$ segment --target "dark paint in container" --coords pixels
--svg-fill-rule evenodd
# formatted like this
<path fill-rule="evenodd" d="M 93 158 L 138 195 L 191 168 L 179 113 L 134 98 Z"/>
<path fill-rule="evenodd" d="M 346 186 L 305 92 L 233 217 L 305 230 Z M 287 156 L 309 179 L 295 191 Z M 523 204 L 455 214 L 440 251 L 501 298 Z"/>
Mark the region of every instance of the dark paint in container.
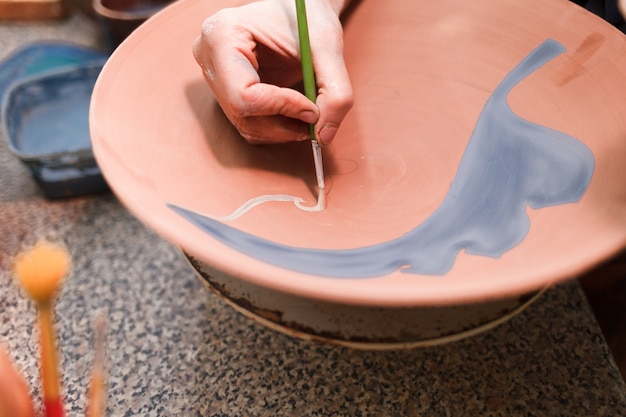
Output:
<path fill-rule="evenodd" d="M 138 27 L 153 15 L 175 0 L 93 0 L 93 8 L 99 22 L 109 48 L 114 49 Z"/>

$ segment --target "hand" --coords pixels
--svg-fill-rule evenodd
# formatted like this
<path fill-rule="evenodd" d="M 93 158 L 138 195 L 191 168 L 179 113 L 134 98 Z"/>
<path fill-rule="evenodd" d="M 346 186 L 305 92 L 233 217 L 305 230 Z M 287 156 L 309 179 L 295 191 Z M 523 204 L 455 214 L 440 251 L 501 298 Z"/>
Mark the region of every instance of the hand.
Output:
<path fill-rule="evenodd" d="M 25 382 L 15 370 L 12 365 L 10 360 L 4 349 L 0 345 L 0 416 L 23 417 L 35 417 L 34 408 Z"/>
<path fill-rule="evenodd" d="M 231 122 L 248 142 L 255 144 L 268 143 L 278 143 L 309 138 L 308 123 L 314 123 L 316 139 L 323 145 L 329 144 L 334 137 L 337 129 L 352 105 L 353 98 L 352 90 L 343 57 L 343 33 L 339 16 L 346 0 L 316 0 L 307 2 L 307 15 L 313 63 L 318 91 L 316 105 L 293 87 L 302 81 L 295 4 L 295 0 L 263 0 L 235 8 L 222 9 L 204 21 L 200 37 L 194 42 L 193 52 L 216 99 Z"/>

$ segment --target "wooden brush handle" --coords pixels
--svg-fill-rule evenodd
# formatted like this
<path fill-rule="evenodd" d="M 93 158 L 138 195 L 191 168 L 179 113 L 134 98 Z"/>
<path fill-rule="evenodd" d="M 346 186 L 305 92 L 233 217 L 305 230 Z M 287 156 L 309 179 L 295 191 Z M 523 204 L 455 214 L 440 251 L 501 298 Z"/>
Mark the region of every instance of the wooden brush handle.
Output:
<path fill-rule="evenodd" d="M 65 414 L 63 408 L 60 390 L 60 379 L 58 369 L 58 360 L 56 347 L 52 304 L 46 303 L 42 303 L 39 307 L 40 347 L 41 349 L 41 373 L 43 396 L 46 413 L 46 417 L 64 417 Z"/>

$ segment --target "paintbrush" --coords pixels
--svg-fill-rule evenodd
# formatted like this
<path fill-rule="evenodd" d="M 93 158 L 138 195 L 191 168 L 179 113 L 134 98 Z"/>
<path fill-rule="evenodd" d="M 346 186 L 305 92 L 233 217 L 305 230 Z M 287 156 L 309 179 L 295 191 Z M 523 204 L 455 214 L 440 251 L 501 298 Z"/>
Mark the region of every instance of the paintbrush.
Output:
<path fill-rule="evenodd" d="M 305 4 L 305 0 L 295 0 L 300 51 L 302 67 L 304 91 L 306 97 L 314 103 L 316 102 L 317 92 L 313 66 Z M 325 206 L 325 190 L 323 165 L 321 147 L 315 137 L 314 124 L 309 124 L 309 129 L 313 152 L 315 166 L 315 170 L 318 187 L 318 207 L 322 210 Z"/>
<path fill-rule="evenodd" d="M 94 364 L 92 372 L 92 380 L 88 398 L 87 409 L 87 417 L 103 417 L 106 406 L 106 372 L 105 368 L 106 354 L 105 344 L 106 322 L 104 315 L 97 315 L 95 323 L 95 353 Z"/>
<path fill-rule="evenodd" d="M 61 394 L 54 326 L 54 300 L 63 280 L 69 271 L 71 263 L 69 253 L 65 247 L 52 244 L 46 241 L 40 241 L 31 249 L 18 255 L 14 265 L 14 271 L 20 283 L 27 293 L 37 305 L 40 336 L 41 362 L 40 370 L 41 374 L 45 417 L 61 417 L 65 416 Z"/>

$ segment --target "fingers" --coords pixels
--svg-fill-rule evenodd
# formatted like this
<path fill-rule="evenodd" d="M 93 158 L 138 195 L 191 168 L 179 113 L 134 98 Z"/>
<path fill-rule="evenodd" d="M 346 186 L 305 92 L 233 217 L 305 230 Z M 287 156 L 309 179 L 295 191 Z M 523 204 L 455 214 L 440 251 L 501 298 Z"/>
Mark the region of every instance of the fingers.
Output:
<path fill-rule="evenodd" d="M 328 144 L 332 141 L 341 122 L 352 106 L 353 94 L 343 58 L 342 30 L 338 20 L 327 7 L 313 5 L 311 26 L 313 58 L 318 88 L 317 105 L 308 100 L 304 95 L 288 86 L 301 77 L 301 66 L 298 48 L 297 34 L 294 28 L 293 10 L 277 6 L 277 2 L 260 2 L 234 9 L 223 9 L 204 21 L 201 37 L 194 42 L 193 49 L 194 56 L 203 70 L 203 75 L 225 114 L 243 137 L 251 143 L 278 143 L 309 138 L 308 123 L 314 123 L 316 137 L 321 144 Z M 273 17 L 261 19 L 261 15 Z"/>
<path fill-rule="evenodd" d="M 254 144 L 271 143 L 304 140 L 309 137 L 307 123 L 315 123 L 319 117 L 318 108 L 304 96 L 295 90 L 270 84 L 259 83 L 256 71 L 243 57 L 235 53 L 228 57 L 223 59 L 220 65 L 211 66 L 206 64 L 205 78 L 212 89 L 222 109 L 230 121 L 247 141 Z"/>
<path fill-rule="evenodd" d="M 308 123 L 315 123 L 319 118 L 319 112 L 317 107 L 303 95 L 293 89 L 258 83 L 244 88 L 240 96 L 234 101 L 230 103 L 231 107 L 229 111 L 225 111 L 242 136 L 251 143 L 277 143 L 309 139 Z"/>
<path fill-rule="evenodd" d="M 304 96 L 294 89 L 261 82 L 259 74 L 262 62 L 259 63 L 257 42 L 252 31 L 243 29 L 245 21 L 240 15 L 233 14 L 228 10 L 224 10 L 212 16 L 204 22 L 201 36 L 193 43 L 193 54 L 203 71 L 204 77 L 214 94 L 223 111 L 242 136 L 251 143 L 277 143 L 305 139 L 309 138 L 307 123 L 315 123 L 319 117 L 318 108 Z M 299 72 L 299 63 L 293 50 L 291 56 L 268 56 L 271 64 L 279 60 L 285 62 L 292 60 L 292 66 L 283 66 L 280 70 L 284 78 L 293 78 Z"/>

